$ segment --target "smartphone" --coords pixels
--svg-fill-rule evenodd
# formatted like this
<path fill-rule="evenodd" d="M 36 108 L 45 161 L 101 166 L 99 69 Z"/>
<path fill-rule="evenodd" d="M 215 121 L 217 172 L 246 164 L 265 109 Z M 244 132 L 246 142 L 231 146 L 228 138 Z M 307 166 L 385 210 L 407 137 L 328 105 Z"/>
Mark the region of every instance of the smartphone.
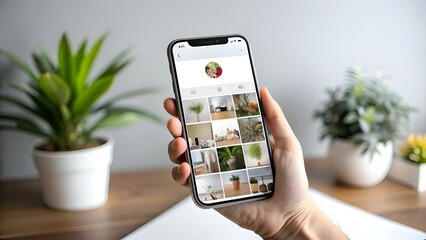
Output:
<path fill-rule="evenodd" d="M 183 128 L 183 136 L 187 143 L 186 157 L 191 169 L 190 180 L 192 197 L 197 206 L 204 208 L 211 208 L 227 206 L 232 204 L 263 199 L 273 195 L 274 187 L 274 170 L 270 145 L 266 127 L 252 59 L 248 42 L 243 36 L 237 35 L 218 36 L 184 39 L 179 39 L 171 42 L 168 47 L 168 56 L 174 91 L 179 115 Z"/>

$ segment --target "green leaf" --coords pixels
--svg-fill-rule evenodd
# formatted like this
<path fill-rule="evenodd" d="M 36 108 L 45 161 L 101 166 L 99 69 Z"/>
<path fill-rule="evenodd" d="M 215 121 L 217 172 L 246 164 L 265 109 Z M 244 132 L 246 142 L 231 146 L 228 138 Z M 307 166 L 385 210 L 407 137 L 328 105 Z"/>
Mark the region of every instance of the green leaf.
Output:
<path fill-rule="evenodd" d="M 41 58 L 42 58 L 44 62 L 46 62 L 49 67 L 48 68 L 50 69 L 49 72 L 57 73 L 58 71 L 53 62 L 49 56 L 45 51 L 43 48 L 39 48 L 37 53 L 40 57 Z"/>
<path fill-rule="evenodd" d="M 352 124 L 357 122 L 359 117 L 357 116 L 359 115 L 355 113 L 357 112 L 350 112 L 344 117 L 343 122 L 346 124 Z"/>
<path fill-rule="evenodd" d="M 101 96 L 109 89 L 113 82 L 114 78 L 115 77 L 109 76 L 97 80 L 88 87 L 81 92 L 76 98 L 72 105 L 71 112 L 76 116 L 80 116 L 86 114 L 92 106 L 98 99 Z"/>
<path fill-rule="evenodd" d="M 115 103 L 122 100 L 137 96 L 140 96 L 153 93 L 158 92 L 159 89 L 157 88 L 140 88 L 142 89 L 138 89 L 131 91 L 126 92 L 113 97 L 108 101 L 103 104 L 95 109 L 94 112 L 97 112 L 109 107 Z"/>
<path fill-rule="evenodd" d="M 59 76 L 53 73 L 45 73 L 40 77 L 39 82 L 39 86 L 40 88 L 49 100 L 53 102 L 56 106 L 60 107 L 63 105 L 67 104 L 70 98 L 71 93 L 69 87 L 65 81 L 64 79 L 63 79 Z"/>
<path fill-rule="evenodd" d="M 81 44 L 74 58 L 74 63 L 76 67 L 76 72 L 78 72 L 80 68 L 82 61 L 85 55 L 86 48 L 87 42 L 86 38 Z"/>
<path fill-rule="evenodd" d="M 33 60 L 34 62 L 37 67 L 40 74 L 46 73 L 47 72 L 51 72 L 56 73 L 56 69 L 55 68 L 48 58 L 47 55 L 44 55 L 39 52 L 35 52 L 32 54 Z"/>
<path fill-rule="evenodd" d="M 80 66 L 76 75 L 75 83 L 75 87 L 76 91 L 80 92 L 83 88 L 85 85 L 91 69 L 93 63 L 96 58 L 101 47 L 106 37 L 106 35 L 104 35 L 100 38 L 99 38 L 92 48 L 88 54 L 83 57 L 81 63 L 79 64 Z"/>
<path fill-rule="evenodd" d="M 20 108 L 31 113 L 37 115 L 35 116 L 39 116 L 39 113 L 34 109 L 25 103 L 18 99 L 13 97 L 7 96 L 1 96 L 0 94 L 0 101 L 7 102 Z"/>
<path fill-rule="evenodd" d="M 37 76 L 35 74 L 27 64 L 26 64 L 20 59 L 7 52 L 2 49 L 0 49 L 0 55 L 2 55 L 9 59 L 11 61 L 18 67 L 26 73 L 31 79 L 36 80 L 37 80 Z"/>
<path fill-rule="evenodd" d="M 360 119 L 359 122 L 360 127 L 362 131 L 362 132 L 366 133 L 369 133 L 370 131 L 370 125 L 366 120 L 362 119 Z"/>
<path fill-rule="evenodd" d="M 118 127 L 136 122 L 142 118 L 147 118 L 155 122 L 161 123 L 164 121 L 156 115 L 147 111 L 142 110 L 134 108 L 124 107 L 117 108 L 108 108 L 104 116 L 96 123 L 92 127 L 88 132 L 92 132 L 93 131 L 101 128 L 114 127 Z"/>
<path fill-rule="evenodd" d="M 133 61 L 129 56 L 131 49 L 129 48 L 123 51 L 116 56 L 107 66 L 98 76 L 97 78 L 101 78 L 107 76 L 116 74 Z"/>
<path fill-rule="evenodd" d="M 69 42 L 68 37 L 66 33 L 64 33 L 61 39 L 58 52 L 58 71 L 60 76 L 70 85 L 74 78 L 74 59 L 73 61 L 72 51 Z"/>
<path fill-rule="evenodd" d="M 11 115 L 0 115 L 0 120 L 3 122 L 8 122 L 9 124 L 10 125 L 5 125 L 1 124 L 0 129 L 17 130 L 21 130 L 30 133 L 42 136 L 47 136 L 48 138 L 49 134 L 45 132 L 37 125 L 29 120 L 28 121 L 28 117 L 24 117 Z"/>

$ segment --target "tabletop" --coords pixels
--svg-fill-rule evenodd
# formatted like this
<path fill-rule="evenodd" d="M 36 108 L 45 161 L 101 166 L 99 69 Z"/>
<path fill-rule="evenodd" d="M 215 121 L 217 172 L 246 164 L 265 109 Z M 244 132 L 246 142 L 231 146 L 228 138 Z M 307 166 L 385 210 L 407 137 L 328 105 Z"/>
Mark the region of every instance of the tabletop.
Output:
<path fill-rule="evenodd" d="M 38 181 L 32 180 L 5 182 L 0 183 L 0 239 L 120 239 L 140 226 L 154 218 L 179 201 L 189 195 L 189 190 L 176 184 L 171 178 L 170 169 L 154 169 L 131 172 L 115 173 L 111 175 L 109 199 L 106 205 L 95 210 L 80 212 L 65 212 L 52 210 L 44 206 Z M 322 159 L 311 159 L 305 162 L 311 187 L 343 201 L 368 211 L 421 230 L 426 231 L 426 192 L 420 193 L 387 180 L 375 187 L 369 188 L 356 188 L 339 183 L 330 172 L 326 162 Z"/>

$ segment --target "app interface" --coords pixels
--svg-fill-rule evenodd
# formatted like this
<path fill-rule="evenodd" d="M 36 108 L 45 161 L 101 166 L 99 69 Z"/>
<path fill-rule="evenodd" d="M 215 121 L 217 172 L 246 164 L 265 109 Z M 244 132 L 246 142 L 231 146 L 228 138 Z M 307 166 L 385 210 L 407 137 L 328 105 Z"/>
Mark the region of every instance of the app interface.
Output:
<path fill-rule="evenodd" d="M 256 89 L 247 46 L 244 39 L 237 37 L 229 38 L 228 44 L 221 44 L 210 46 L 200 46 L 194 47 L 185 42 L 175 44 L 172 49 L 175 61 L 175 66 L 182 103 L 182 114 L 185 120 L 193 173 L 195 177 L 195 185 L 199 199 L 206 204 L 260 195 L 271 192 L 273 188 L 271 161 L 266 141 L 263 124 L 259 109 L 259 103 L 256 93 Z"/>

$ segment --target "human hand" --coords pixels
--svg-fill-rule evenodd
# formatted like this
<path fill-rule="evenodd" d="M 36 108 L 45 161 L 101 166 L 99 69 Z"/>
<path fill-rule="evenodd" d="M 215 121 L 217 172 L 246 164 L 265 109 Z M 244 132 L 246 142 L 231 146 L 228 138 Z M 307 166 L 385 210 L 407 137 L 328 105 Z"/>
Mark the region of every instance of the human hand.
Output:
<path fill-rule="evenodd" d="M 301 234 L 304 227 L 309 225 L 310 220 L 312 216 L 323 216 L 318 214 L 318 209 L 309 196 L 308 191 L 308 182 L 305 171 L 302 150 L 300 144 L 288 123 L 279 105 L 270 95 L 266 88 L 262 88 L 260 92 L 266 120 L 267 124 L 271 131 L 273 137 L 272 144 L 274 166 L 275 166 L 275 184 L 274 194 L 271 198 L 260 201 L 246 203 L 215 209 L 220 213 L 240 226 L 255 232 L 263 238 L 277 237 L 280 238 L 294 237 Z M 179 165 L 172 170 L 172 176 L 175 181 L 182 185 L 188 186 L 188 180 L 190 173 L 190 167 L 187 162 L 184 154 L 187 149 L 186 141 L 182 137 L 182 126 L 180 121 L 177 117 L 177 112 L 174 98 L 169 98 L 164 101 L 164 107 L 167 112 L 173 116 L 167 123 L 167 127 L 174 139 L 169 143 L 168 152 L 170 160 Z"/>

